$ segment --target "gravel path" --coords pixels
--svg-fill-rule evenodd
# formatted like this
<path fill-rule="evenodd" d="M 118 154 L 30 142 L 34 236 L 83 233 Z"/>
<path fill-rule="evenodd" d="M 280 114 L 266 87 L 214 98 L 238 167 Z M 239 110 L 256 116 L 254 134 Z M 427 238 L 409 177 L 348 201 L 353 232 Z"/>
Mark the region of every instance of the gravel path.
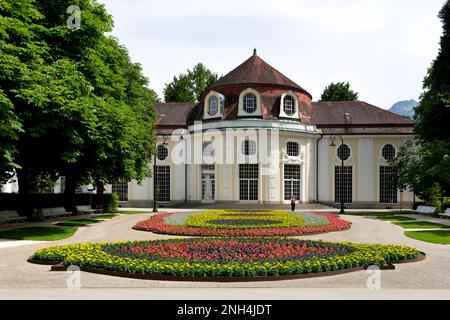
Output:
<path fill-rule="evenodd" d="M 65 272 L 51 272 L 49 266 L 34 265 L 25 261 L 39 248 L 56 245 L 86 242 L 104 242 L 126 240 L 142 240 L 168 238 L 177 238 L 169 236 L 158 235 L 131 229 L 134 224 L 151 216 L 151 213 L 141 215 L 122 215 L 111 220 L 79 228 L 75 235 L 68 239 L 51 242 L 42 242 L 10 247 L 0 247 L 0 298 L 14 296 L 19 299 L 24 292 L 39 292 L 39 289 L 66 288 L 66 282 L 69 275 Z M 333 241 L 345 241 L 365 243 L 376 243 L 406 245 L 415 247 L 427 254 L 427 259 L 422 262 L 397 265 L 396 270 L 382 271 L 381 276 L 381 289 L 388 289 L 392 292 L 402 292 L 407 289 L 434 289 L 432 297 L 450 299 L 450 246 L 427 243 L 408 238 L 402 234 L 404 230 L 400 227 L 386 222 L 355 216 L 347 216 L 343 218 L 353 223 L 352 228 L 348 231 L 305 237 L 311 239 L 319 239 Z M 122 290 L 133 288 L 185 288 L 177 293 L 203 288 L 285 288 L 302 290 L 313 288 L 317 290 L 331 288 L 352 292 L 364 289 L 367 294 L 366 283 L 369 275 L 364 271 L 342 275 L 310 279 L 270 282 L 242 283 L 200 283 L 139 280 L 100 275 L 82 272 L 81 277 L 81 285 L 83 289 L 90 289 L 101 288 L 105 290 L 115 288 Z M 247 294 L 235 297 L 252 298 L 251 290 Z M 36 293 L 34 297 L 42 297 L 43 290 L 40 294 Z M 362 297 L 361 293 L 356 293 L 354 297 Z M 136 291 L 130 293 L 135 298 L 141 298 L 131 293 Z M 403 293 L 398 297 L 406 298 Z M 279 290 L 281 295 L 284 290 Z M 208 298 L 208 293 L 203 295 Z M 48 294 L 49 298 L 54 295 Z"/>

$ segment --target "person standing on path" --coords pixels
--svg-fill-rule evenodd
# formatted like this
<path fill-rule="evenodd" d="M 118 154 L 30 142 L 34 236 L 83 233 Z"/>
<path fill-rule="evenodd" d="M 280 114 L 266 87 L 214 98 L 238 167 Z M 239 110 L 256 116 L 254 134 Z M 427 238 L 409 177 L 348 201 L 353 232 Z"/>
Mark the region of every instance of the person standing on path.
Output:
<path fill-rule="evenodd" d="M 296 198 L 293 194 L 291 197 L 291 211 L 294 212 L 295 210 L 296 202 Z"/>

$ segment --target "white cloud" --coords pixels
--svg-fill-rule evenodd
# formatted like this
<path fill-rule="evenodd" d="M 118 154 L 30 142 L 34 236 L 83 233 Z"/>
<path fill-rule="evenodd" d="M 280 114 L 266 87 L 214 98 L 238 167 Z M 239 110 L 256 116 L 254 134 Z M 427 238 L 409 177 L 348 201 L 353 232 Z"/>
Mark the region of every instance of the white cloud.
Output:
<path fill-rule="evenodd" d="M 418 98 L 426 71 L 437 54 L 441 28 L 437 15 L 444 0 L 320 0 L 245 0 L 213 1 L 195 0 L 191 1 L 179 0 L 100 0 L 114 17 L 115 29 L 113 33 L 128 49 L 133 59 L 143 65 L 145 74 L 151 79 L 151 85 L 161 96 L 165 82 L 170 82 L 173 76 L 201 61 L 220 74 L 225 74 L 249 57 L 255 46 L 262 58 L 313 94 L 314 98 L 318 99 L 324 87 L 331 81 L 349 81 L 354 89 L 360 92 L 361 99 L 385 108 L 402 99 Z"/>

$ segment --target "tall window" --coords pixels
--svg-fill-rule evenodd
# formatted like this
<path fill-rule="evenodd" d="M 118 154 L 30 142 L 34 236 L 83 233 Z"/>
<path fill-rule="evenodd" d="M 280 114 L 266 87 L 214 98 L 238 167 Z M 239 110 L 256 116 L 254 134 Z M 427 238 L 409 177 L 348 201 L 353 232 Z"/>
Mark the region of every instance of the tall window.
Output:
<path fill-rule="evenodd" d="M 208 114 L 211 116 L 213 116 L 217 114 L 219 107 L 219 100 L 217 96 L 211 96 L 209 99 Z"/>
<path fill-rule="evenodd" d="M 202 165 L 201 168 L 201 180 L 202 196 L 202 200 L 209 201 L 214 200 L 215 198 L 215 166 L 213 165 Z"/>
<path fill-rule="evenodd" d="M 244 96 L 243 101 L 243 108 L 245 112 L 250 114 L 255 112 L 257 109 L 257 99 L 255 94 L 251 93 L 248 93 Z"/>
<path fill-rule="evenodd" d="M 163 145 L 159 145 L 157 148 L 157 157 L 160 161 L 164 161 L 168 156 L 168 148 Z"/>
<path fill-rule="evenodd" d="M 170 166 L 156 166 L 154 174 L 154 188 L 156 188 L 156 200 L 160 202 L 170 202 Z"/>
<path fill-rule="evenodd" d="M 342 171 L 341 166 L 335 166 L 335 203 L 341 203 L 341 197 L 343 197 L 345 203 L 353 203 L 352 194 L 352 166 L 345 166 Z"/>
<path fill-rule="evenodd" d="M 388 166 L 380 166 L 380 190 L 379 188 L 380 194 L 380 203 L 385 204 L 394 204 L 398 202 L 397 195 L 397 189 L 393 182 L 393 169 Z"/>
<path fill-rule="evenodd" d="M 65 192 L 66 178 L 65 176 L 61 176 L 60 179 L 60 193 L 64 193 Z"/>
<path fill-rule="evenodd" d="M 298 157 L 299 155 L 299 144 L 295 142 L 288 142 L 287 145 L 287 152 L 288 156 L 294 157 Z"/>
<path fill-rule="evenodd" d="M 382 150 L 382 154 L 383 158 L 387 161 L 389 161 L 395 158 L 396 154 L 396 150 L 395 149 L 391 144 L 388 144 L 384 146 Z"/>
<path fill-rule="evenodd" d="M 258 164 L 239 164 L 239 199 L 242 201 L 257 201 L 258 199 L 259 170 Z"/>
<path fill-rule="evenodd" d="M 288 95 L 289 96 L 285 96 L 283 104 L 283 108 L 286 115 L 290 116 L 294 115 L 295 111 L 295 101 L 293 97 Z"/>
<path fill-rule="evenodd" d="M 256 141 L 246 139 L 246 140 L 243 141 L 241 146 L 242 148 L 242 154 L 246 156 L 251 156 L 256 154 L 257 144 L 256 146 Z"/>
<path fill-rule="evenodd" d="M 112 183 L 112 192 L 117 194 L 120 202 L 121 201 L 128 201 L 128 182 L 118 181 L 116 181 Z"/>
<path fill-rule="evenodd" d="M 290 165 L 286 164 L 284 167 L 284 200 L 290 200 L 292 195 L 294 195 L 298 201 L 300 198 L 300 191 L 301 169 L 301 165 Z"/>

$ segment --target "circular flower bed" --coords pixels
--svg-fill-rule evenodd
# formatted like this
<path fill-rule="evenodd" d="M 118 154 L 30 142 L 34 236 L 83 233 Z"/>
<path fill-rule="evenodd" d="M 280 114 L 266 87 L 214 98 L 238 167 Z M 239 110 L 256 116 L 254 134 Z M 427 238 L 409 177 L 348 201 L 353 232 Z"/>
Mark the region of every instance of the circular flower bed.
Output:
<path fill-rule="evenodd" d="M 147 220 L 137 223 L 133 228 L 139 230 L 163 234 L 191 236 L 215 236 L 252 237 L 259 236 L 266 237 L 307 235 L 327 232 L 348 230 L 352 226 L 350 222 L 340 219 L 338 215 L 315 213 L 294 213 L 283 211 L 254 212 L 226 211 L 215 210 L 215 211 L 178 213 L 167 213 L 159 214 Z"/>
<path fill-rule="evenodd" d="M 349 269 L 373 265 L 382 267 L 394 262 L 408 261 L 420 257 L 420 252 L 410 247 L 374 244 L 334 243 L 293 239 L 269 238 L 260 239 L 248 238 L 193 238 L 183 239 L 95 244 L 79 244 L 39 249 L 29 261 L 39 263 L 61 263 L 65 266 L 76 265 L 87 271 L 102 271 L 114 275 L 128 276 L 165 277 L 169 280 L 173 277 L 187 278 L 230 278 L 253 277 L 266 277 L 295 276 L 326 272 L 337 272 Z"/>

